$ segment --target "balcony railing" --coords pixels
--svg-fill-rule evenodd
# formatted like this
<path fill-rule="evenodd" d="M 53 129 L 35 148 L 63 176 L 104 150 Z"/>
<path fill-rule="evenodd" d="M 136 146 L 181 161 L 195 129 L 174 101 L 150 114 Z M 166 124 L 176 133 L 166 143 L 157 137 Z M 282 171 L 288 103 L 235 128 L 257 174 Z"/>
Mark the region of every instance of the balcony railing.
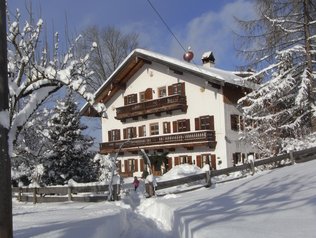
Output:
<path fill-rule="evenodd" d="M 136 150 L 140 147 L 156 146 L 158 148 L 170 148 L 178 146 L 185 146 L 190 147 L 195 145 L 193 144 L 205 145 L 209 147 L 214 149 L 216 145 L 215 131 L 206 130 L 208 131 L 199 131 L 186 133 L 174 134 L 159 136 L 139 138 L 134 138 L 124 145 L 122 151 L 129 150 L 133 150 L 134 147 Z M 100 143 L 100 153 L 107 153 L 114 152 L 119 149 L 120 145 L 127 140 L 121 140 L 119 141 L 114 141 L 110 142 Z"/>
<path fill-rule="evenodd" d="M 151 114 L 166 112 L 168 112 L 179 109 L 186 112 L 187 108 L 186 96 L 178 95 L 172 95 L 174 96 L 170 96 L 157 99 L 134 104 L 128 105 L 122 107 L 118 107 L 116 110 L 116 119 L 123 120 L 129 118 L 141 116 L 145 116 Z"/>

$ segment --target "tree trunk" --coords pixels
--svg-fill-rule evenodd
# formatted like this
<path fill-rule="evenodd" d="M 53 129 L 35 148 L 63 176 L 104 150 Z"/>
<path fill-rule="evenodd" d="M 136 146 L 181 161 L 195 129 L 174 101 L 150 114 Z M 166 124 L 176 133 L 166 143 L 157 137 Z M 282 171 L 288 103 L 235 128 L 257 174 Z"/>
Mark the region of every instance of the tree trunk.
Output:
<path fill-rule="evenodd" d="M 308 77 L 310 81 L 310 83 L 308 91 L 309 103 L 309 107 L 308 109 L 310 113 L 309 114 L 309 125 L 312 130 L 313 130 L 312 125 L 313 118 L 312 114 L 313 114 L 312 110 L 314 102 L 315 96 L 313 90 L 314 92 L 315 84 L 312 75 L 313 69 L 312 64 L 311 41 L 310 24 L 312 20 L 310 14 L 308 5 L 309 7 L 311 4 L 310 0 L 304 0 L 303 4 L 304 8 L 304 32 L 305 40 L 306 60 L 306 64 L 308 72 L 307 78 Z"/>
<path fill-rule="evenodd" d="M 0 197 L 0 238 L 9 238 L 13 237 L 12 218 L 12 204 L 11 181 L 11 166 L 10 159 L 8 151 L 8 129 L 0 125 L 0 190 L 1 188 Z M 9 106 L 8 101 L 9 93 L 8 89 L 7 60 L 6 18 L 6 5 L 5 0 L 0 0 L 0 99 L 0 113 L 7 111 Z"/>

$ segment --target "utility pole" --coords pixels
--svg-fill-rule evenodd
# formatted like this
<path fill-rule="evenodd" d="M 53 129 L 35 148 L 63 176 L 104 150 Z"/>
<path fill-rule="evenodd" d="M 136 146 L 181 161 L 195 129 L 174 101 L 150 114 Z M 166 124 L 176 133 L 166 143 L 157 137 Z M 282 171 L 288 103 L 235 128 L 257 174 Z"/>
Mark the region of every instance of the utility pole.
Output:
<path fill-rule="evenodd" d="M 11 177 L 11 164 L 9 155 L 8 150 L 8 129 L 0 123 L 0 192 L 0 238 L 13 238 L 12 207 Z M 7 61 L 7 46 L 6 19 L 6 0 L 0 0 L 0 113 L 6 114 L 8 112 L 9 104 L 8 98 L 9 98 L 8 82 Z"/>

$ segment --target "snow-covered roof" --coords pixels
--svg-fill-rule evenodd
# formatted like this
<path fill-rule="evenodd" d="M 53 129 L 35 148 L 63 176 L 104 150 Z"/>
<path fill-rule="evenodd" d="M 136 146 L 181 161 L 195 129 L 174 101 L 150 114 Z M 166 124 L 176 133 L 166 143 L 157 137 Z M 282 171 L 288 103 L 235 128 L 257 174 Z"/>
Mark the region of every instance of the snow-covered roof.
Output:
<path fill-rule="evenodd" d="M 193 60 L 191 63 L 175 58 L 158 53 L 143 49 L 136 49 L 131 52 L 119 66 L 95 93 L 94 96 L 97 101 L 99 95 L 101 95 L 103 91 L 119 73 L 127 66 L 132 59 L 139 58 L 150 61 L 156 62 L 161 64 L 166 65 L 175 69 L 186 71 L 195 75 L 204 80 L 205 80 L 222 85 L 230 84 L 247 88 L 252 89 L 256 88 L 256 85 L 245 80 L 241 77 L 230 71 L 219 69 L 215 67 L 208 67 L 201 65 L 197 65 Z M 81 110 L 81 112 L 85 111 L 88 107 L 87 103 Z"/>

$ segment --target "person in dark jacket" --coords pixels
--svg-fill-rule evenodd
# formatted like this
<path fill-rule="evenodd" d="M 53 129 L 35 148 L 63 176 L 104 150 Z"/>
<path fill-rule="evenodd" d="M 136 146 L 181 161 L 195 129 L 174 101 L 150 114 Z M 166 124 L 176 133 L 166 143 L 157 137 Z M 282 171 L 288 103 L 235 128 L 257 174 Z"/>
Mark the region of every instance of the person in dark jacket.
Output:
<path fill-rule="evenodd" d="M 139 185 L 139 181 L 135 175 L 133 183 L 134 189 L 134 191 L 136 191 Z"/>

